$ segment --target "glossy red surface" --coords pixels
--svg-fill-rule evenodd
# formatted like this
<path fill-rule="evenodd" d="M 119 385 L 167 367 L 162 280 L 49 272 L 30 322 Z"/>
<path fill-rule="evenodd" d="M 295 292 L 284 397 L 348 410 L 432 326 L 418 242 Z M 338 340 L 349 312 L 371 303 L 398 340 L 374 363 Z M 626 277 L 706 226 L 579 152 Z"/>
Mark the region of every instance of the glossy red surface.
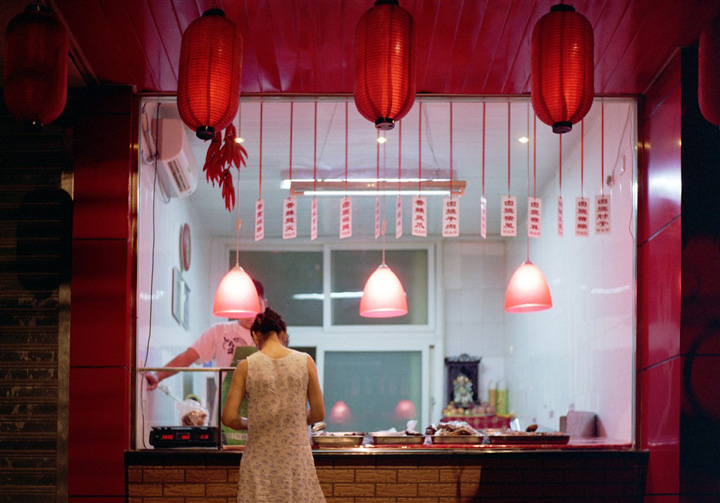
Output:
<path fill-rule="evenodd" d="M 716 320 L 720 318 L 720 263 L 717 244 L 713 236 L 706 237 L 696 237 L 689 239 L 682 253 L 683 273 L 682 296 L 682 319 L 681 350 L 683 354 L 691 353 L 720 355 L 720 336 L 715 326 Z"/>
<path fill-rule="evenodd" d="M 652 365 L 662 362 L 678 355 L 680 350 L 681 284 L 681 219 L 678 218 L 638 248 L 638 282 L 639 294 L 638 309 L 638 336 L 639 367 L 645 369 Z"/>
<path fill-rule="evenodd" d="M 513 94 L 530 92 L 530 35 L 537 20 L 558 2 L 554 0 L 531 2 L 524 0 L 458 2 L 454 0 L 403 0 L 399 3 L 411 13 L 416 26 L 418 92 L 461 94 Z M 372 1 L 340 2 L 333 0 L 305 0 L 290 2 L 262 2 L 240 0 L 221 3 L 228 16 L 241 30 L 245 44 L 242 89 L 244 93 L 351 93 L 353 84 L 353 54 L 355 27 L 362 14 L 372 6 Z M 164 0 L 86 0 L 79 8 L 76 0 L 56 0 L 54 4 L 67 23 L 89 66 L 100 82 L 136 84 L 140 91 L 173 91 L 177 88 L 178 60 L 182 31 L 213 4 L 211 0 L 173 3 L 170 9 Z M 706 23 L 716 14 L 720 0 L 685 2 L 646 0 L 575 0 L 570 3 L 591 22 L 595 38 L 595 89 L 597 93 L 644 93 L 677 46 L 695 42 Z"/>
<path fill-rule="evenodd" d="M 132 359 L 130 353 L 130 333 L 131 335 L 129 304 L 131 297 L 129 290 L 130 278 L 129 260 L 130 256 L 128 242 L 124 240 L 74 240 L 72 254 L 72 294 L 70 362 L 72 366 L 111 366 L 128 367 Z"/>
<path fill-rule="evenodd" d="M 642 140 L 642 166 L 639 170 L 639 182 L 643 190 L 639 190 L 638 243 L 644 243 L 681 213 L 681 126 L 680 89 L 678 85 L 667 97 L 648 119 L 642 124 L 639 135 Z"/>
<path fill-rule="evenodd" d="M 128 115 L 92 115 L 81 118 L 76 128 L 75 139 L 76 145 L 74 171 L 74 199 L 73 238 L 115 238 L 128 239 L 130 232 L 129 216 L 130 208 L 131 160 L 130 155 L 132 142 L 130 120 L 130 103 L 128 103 Z"/>
<path fill-rule="evenodd" d="M 70 496 L 121 496 L 125 494 L 124 450 L 129 449 L 129 429 L 130 425 L 129 396 L 130 371 L 120 368 L 70 368 L 69 444 L 68 453 L 68 492 Z"/>
<path fill-rule="evenodd" d="M 680 486 L 680 442 L 681 358 L 677 357 L 640 372 L 641 402 L 640 408 L 641 434 L 640 448 L 650 450 L 646 490 L 647 494 L 678 494 Z"/>

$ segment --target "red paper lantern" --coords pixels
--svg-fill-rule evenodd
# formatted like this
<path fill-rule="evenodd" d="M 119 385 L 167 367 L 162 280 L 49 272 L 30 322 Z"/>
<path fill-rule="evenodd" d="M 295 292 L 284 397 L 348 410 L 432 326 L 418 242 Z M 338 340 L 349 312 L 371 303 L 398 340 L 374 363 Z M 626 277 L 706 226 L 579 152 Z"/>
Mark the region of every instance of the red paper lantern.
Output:
<path fill-rule="evenodd" d="M 716 125 L 720 125 L 720 17 L 718 17 L 704 30 L 699 39 L 698 56 L 698 95 L 700 110 L 707 121 Z"/>
<path fill-rule="evenodd" d="M 11 20 L 6 30 L 4 56 L 4 96 L 6 104 L 13 117 L 19 121 L 29 123 L 33 126 L 40 127 L 57 119 L 65 107 L 67 95 L 68 33 L 49 8 L 41 5 L 34 4 L 26 6 L 26 10 Z"/>
<path fill-rule="evenodd" d="M 215 133 L 227 127 L 237 113 L 241 86 L 243 44 L 241 34 L 221 9 L 213 8 L 191 23 L 183 34 L 181 45 L 177 102 L 180 115 L 187 126 L 196 131 L 198 137 L 205 140 L 211 139 Z"/>
<path fill-rule="evenodd" d="M 375 124 L 376 128 L 384 130 L 392 129 L 395 122 L 405 116 L 413 105 L 416 91 L 415 80 L 415 46 L 412 16 L 394 0 L 377 0 L 374 6 L 363 14 L 356 28 L 354 98 L 356 106 L 361 115 Z"/>
<path fill-rule="evenodd" d="M 553 127 L 553 132 L 560 134 L 571 131 L 573 125 L 581 120 L 591 108 L 594 91 L 594 63 L 593 59 L 594 43 L 592 28 L 588 20 L 582 15 L 576 12 L 572 6 L 562 4 L 551 7 L 551 12 L 542 17 L 534 27 L 531 44 L 531 99 L 534 110 L 540 120 Z"/>

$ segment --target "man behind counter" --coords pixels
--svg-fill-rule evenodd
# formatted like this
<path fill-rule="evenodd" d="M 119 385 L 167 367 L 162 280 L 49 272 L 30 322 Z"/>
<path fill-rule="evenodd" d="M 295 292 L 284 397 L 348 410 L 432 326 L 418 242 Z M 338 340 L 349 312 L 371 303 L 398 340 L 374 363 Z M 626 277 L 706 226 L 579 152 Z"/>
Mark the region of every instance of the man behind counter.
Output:
<path fill-rule="evenodd" d="M 203 333 L 190 347 L 167 363 L 164 367 L 188 367 L 199 359 L 202 363 L 213 361 L 215 367 L 230 367 L 236 347 L 245 346 L 254 346 L 250 330 L 255 317 L 251 317 L 214 324 Z M 177 371 L 169 370 L 155 373 L 150 372 L 145 374 L 149 390 L 155 389 L 160 381 L 177 373 Z M 264 312 L 266 305 L 266 301 L 262 284 L 253 278 L 260 302 L 260 313 Z"/>

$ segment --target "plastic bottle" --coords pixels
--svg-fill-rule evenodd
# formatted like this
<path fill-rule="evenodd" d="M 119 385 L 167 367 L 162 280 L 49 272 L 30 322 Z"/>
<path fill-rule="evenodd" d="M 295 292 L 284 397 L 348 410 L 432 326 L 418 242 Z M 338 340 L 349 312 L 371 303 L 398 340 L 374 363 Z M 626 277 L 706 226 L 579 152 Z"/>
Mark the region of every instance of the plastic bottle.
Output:
<path fill-rule="evenodd" d="M 493 407 L 497 407 L 497 402 L 498 392 L 497 385 L 494 381 L 490 381 L 488 385 L 488 400 L 489 406 Z"/>
<path fill-rule="evenodd" d="M 508 391 L 504 383 L 502 383 L 497 393 L 497 415 L 506 415 L 508 411 Z"/>

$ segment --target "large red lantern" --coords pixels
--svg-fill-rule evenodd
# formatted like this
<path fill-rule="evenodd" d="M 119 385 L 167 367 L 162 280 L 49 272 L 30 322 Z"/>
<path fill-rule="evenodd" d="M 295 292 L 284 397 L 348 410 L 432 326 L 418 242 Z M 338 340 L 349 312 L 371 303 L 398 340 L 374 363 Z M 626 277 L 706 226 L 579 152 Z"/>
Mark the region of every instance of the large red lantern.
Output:
<path fill-rule="evenodd" d="M 415 46 L 412 16 L 394 0 L 377 0 L 374 6 L 363 14 L 356 28 L 354 98 L 356 106 L 361 115 L 375 124 L 376 128 L 383 130 L 393 129 L 395 122 L 405 116 L 413 105 L 416 91 L 415 82 Z"/>
<path fill-rule="evenodd" d="M 698 95 L 700 110 L 707 121 L 716 125 L 720 125 L 720 17 L 717 17 L 702 33 L 699 40 L 698 55 Z"/>
<path fill-rule="evenodd" d="M 222 9 L 213 8 L 191 23 L 183 34 L 181 45 L 177 102 L 180 115 L 187 126 L 196 131 L 197 136 L 204 140 L 211 139 L 215 133 L 227 127 L 235 116 L 238 109 L 241 85 L 243 44 L 241 35 L 232 21 L 226 18 Z"/>
<path fill-rule="evenodd" d="M 33 4 L 26 7 L 25 11 L 11 20 L 6 30 L 4 56 L 4 98 L 8 109 L 15 119 L 39 128 L 57 119 L 64 109 L 66 102 L 67 90 L 68 35 L 65 28 L 54 15 L 50 9 L 42 5 Z"/>
<path fill-rule="evenodd" d="M 540 120 L 553 127 L 553 132 L 560 134 L 571 131 L 572 125 L 582 120 L 591 107 L 594 91 L 594 63 L 593 59 L 594 43 L 592 28 L 588 20 L 582 15 L 576 12 L 572 6 L 562 4 L 551 7 L 551 12 L 542 17 L 534 27 L 531 43 L 531 99 L 534 110 Z"/>

